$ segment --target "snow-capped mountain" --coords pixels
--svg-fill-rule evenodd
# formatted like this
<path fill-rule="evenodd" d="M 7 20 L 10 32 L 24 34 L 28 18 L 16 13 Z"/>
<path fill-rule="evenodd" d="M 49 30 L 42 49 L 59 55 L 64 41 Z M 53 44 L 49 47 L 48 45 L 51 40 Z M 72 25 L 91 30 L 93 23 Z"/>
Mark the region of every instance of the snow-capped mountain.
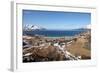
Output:
<path fill-rule="evenodd" d="M 85 27 L 87 29 L 91 29 L 91 25 L 90 24 Z"/>
<path fill-rule="evenodd" d="M 77 29 L 77 31 L 84 30 L 89 30 L 90 32 L 91 28 L 91 25 L 90 24 L 86 26 L 81 28 L 75 29 L 72 30 L 76 31 Z"/>
<path fill-rule="evenodd" d="M 88 25 L 82 28 L 85 30 L 91 30 L 91 24 Z"/>
<path fill-rule="evenodd" d="M 87 25 L 84 27 L 79 29 L 89 29 L 90 30 L 91 29 L 91 25 L 90 24 L 88 25 Z"/>
<path fill-rule="evenodd" d="M 38 30 L 42 30 L 46 29 L 39 26 L 31 24 L 26 24 L 28 25 L 25 25 L 23 29 L 26 31 Z"/>

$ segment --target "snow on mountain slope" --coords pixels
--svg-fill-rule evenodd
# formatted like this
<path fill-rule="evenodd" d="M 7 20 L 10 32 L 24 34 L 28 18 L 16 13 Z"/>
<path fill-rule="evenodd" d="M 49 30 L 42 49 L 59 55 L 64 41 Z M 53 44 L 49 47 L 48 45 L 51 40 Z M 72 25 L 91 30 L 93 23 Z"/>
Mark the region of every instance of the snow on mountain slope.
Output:
<path fill-rule="evenodd" d="M 28 25 L 25 25 L 23 29 L 28 31 L 35 30 L 41 30 L 46 29 L 39 26 L 31 24 L 26 24 Z"/>
<path fill-rule="evenodd" d="M 91 25 L 90 24 L 86 26 L 87 29 L 91 29 Z"/>

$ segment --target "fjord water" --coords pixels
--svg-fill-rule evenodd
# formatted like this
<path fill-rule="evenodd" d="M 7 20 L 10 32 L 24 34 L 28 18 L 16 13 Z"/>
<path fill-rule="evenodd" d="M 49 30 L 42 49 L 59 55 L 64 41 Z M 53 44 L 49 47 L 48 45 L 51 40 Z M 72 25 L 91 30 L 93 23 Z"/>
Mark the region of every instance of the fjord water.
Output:
<path fill-rule="evenodd" d="M 86 32 L 86 30 L 37 30 L 33 31 L 23 31 L 23 35 L 28 35 L 32 36 L 37 35 L 42 35 L 48 37 L 57 37 L 70 36 L 74 36 L 84 32 Z"/>

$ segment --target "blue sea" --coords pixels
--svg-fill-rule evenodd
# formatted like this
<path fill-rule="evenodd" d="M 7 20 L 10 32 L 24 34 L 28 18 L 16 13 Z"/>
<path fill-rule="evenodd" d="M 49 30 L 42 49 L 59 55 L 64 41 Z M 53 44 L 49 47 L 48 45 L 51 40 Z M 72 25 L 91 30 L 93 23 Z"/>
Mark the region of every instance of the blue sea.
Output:
<path fill-rule="evenodd" d="M 37 35 L 42 35 L 48 37 L 61 37 L 70 36 L 74 36 L 84 32 L 86 32 L 86 30 L 37 30 L 33 31 L 23 31 L 23 35 L 28 35 L 32 36 Z"/>

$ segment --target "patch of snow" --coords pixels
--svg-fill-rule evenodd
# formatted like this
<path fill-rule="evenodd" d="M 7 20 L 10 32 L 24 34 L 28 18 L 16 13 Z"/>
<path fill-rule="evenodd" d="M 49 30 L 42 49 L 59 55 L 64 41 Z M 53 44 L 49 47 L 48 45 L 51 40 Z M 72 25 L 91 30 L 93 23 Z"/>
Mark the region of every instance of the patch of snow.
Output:
<path fill-rule="evenodd" d="M 32 54 L 33 53 L 28 53 L 23 56 L 28 56 Z"/>
<path fill-rule="evenodd" d="M 59 46 L 58 43 L 55 43 L 54 46 Z"/>

